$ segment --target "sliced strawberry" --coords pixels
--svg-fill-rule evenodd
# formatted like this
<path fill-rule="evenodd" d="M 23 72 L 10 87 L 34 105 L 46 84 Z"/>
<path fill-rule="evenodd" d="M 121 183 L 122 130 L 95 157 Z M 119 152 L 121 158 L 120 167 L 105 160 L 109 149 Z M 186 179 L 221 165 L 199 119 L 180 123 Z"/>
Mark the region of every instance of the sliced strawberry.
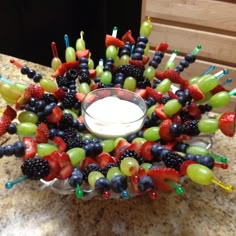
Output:
<path fill-rule="evenodd" d="M 42 158 L 46 160 L 47 160 L 49 164 L 50 168 L 50 172 L 49 175 L 43 178 L 46 181 L 50 181 L 54 179 L 59 175 L 60 171 L 60 166 L 58 160 L 54 158 L 50 155 L 47 155 Z"/>
<path fill-rule="evenodd" d="M 157 46 L 155 49 L 155 51 L 160 51 L 164 53 L 167 51 L 169 45 L 166 43 L 161 43 L 158 45 Z"/>
<path fill-rule="evenodd" d="M 110 154 L 106 152 L 104 152 L 100 153 L 99 155 L 97 155 L 95 159 L 97 164 L 98 164 L 100 168 L 104 168 L 105 167 L 109 164 L 111 163 L 115 163 L 114 159 Z"/>
<path fill-rule="evenodd" d="M 67 147 L 67 145 L 64 140 L 60 137 L 58 136 L 54 136 L 53 141 L 53 143 L 57 145 L 58 146 L 58 150 L 61 152 L 65 152 Z"/>
<path fill-rule="evenodd" d="M 122 36 L 122 40 L 123 42 L 127 42 L 127 41 L 131 43 L 131 44 L 135 44 L 135 40 L 132 35 L 132 32 L 133 31 L 129 30 Z"/>
<path fill-rule="evenodd" d="M 197 104 L 193 103 L 191 103 L 188 108 L 188 111 L 189 115 L 190 115 L 196 119 L 199 119 L 197 120 L 201 119 L 201 111 L 198 106 Z"/>
<path fill-rule="evenodd" d="M 84 57 L 87 58 L 89 57 L 89 53 L 90 53 L 88 49 L 83 49 L 85 50 L 77 50 L 76 53 L 77 58 L 79 59 Z"/>
<path fill-rule="evenodd" d="M 52 123 L 56 123 L 60 121 L 62 117 L 63 113 L 61 109 L 57 106 L 56 106 L 52 109 L 52 113 L 47 116 L 46 115 L 46 120 Z"/>
<path fill-rule="evenodd" d="M 96 163 L 95 162 L 95 160 L 93 158 L 89 157 L 85 157 L 85 159 L 84 160 L 80 162 L 79 167 L 81 170 L 82 171 L 90 164 Z"/>
<path fill-rule="evenodd" d="M 108 47 L 112 45 L 113 45 L 118 48 L 120 48 L 124 46 L 124 42 L 121 40 L 112 36 L 107 34 L 105 38 L 105 43 L 106 47 Z"/>
<path fill-rule="evenodd" d="M 150 58 L 147 56 L 143 55 L 142 57 L 143 61 L 142 59 L 143 63 L 143 65 L 146 65 L 148 62 Z"/>
<path fill-rule="evenodd" d="M 148 86 L 147 85 L 146 90 L 148 95 L 152 97 L 157 101 L 155 102 L 159 102 L 163 96 L 163 94 L 152 88 Z"/>
<path fill-rule="evenodd" d="M 164 146 L 165 149 L 172 151 L 173 150 L 175 145 L 176 145 L 176 141 L 169 141 L 171 142 L 167 142 Z"/>
<path fill-rule="evenodd" d="M 172 123 L 171 119 L 167 119 L 163 120 L 160 126 L 159 133 L 162 140 L 167 141 L 172 141 L 174 138 L 171 134 L 170 130 Z"/>
<path fill-rule="evenodd" d="M 0 136 L 1 136 L 7 132 L 7 129 L 8 127 L 11 123 L 11 119 L 7 116 L 4 116 L 0 117 Z"/>
<path fill-rule="evenodd" d="M 144 65 L 143 60 L 136 60 L 130 59 L 129 62 L 131 65 L 134 65 L 138 67 L 143 68 Z"/>
<path fill-rule="evenodd" d="M 146 89 L 142 89 L 136 88 L 135 93 L 141 97 L 143 98 L 147 98 L 147 94 L 148 96 Z"/>
<path fill-rule="evenodd" d="M 92 91 L 98 88 L 99 84 L 97 83 L 91 83 L 90 86 L 91 91 Z"/>
<path fill-rule="evenodd" d="M 82 101 L 85 96 L 85 94 L 78 92 L 77 91 L 76 96 L 76 97 L 79 102 L 83 102 Z"/>
<path fill-rule="evenodd" d="M 153 155 L 151 151 L 153 145 L 157 143 L 153 141 L 146 141 L 142 146 L 141 151 L 141 155 L 145 161 L 152 161 L 153 159 Z"/>
<path fill-rule="evenodd" d="M 154 110 L 156 114 L 159 118 L 163 120 L 168 119 L 168 117 L 164 112 L 163 110 L 164 104 L 160 104 L 154 108 L 156 109 Z"/>
<path fill-rule="evenodd" d="M 131 144 L 124 139 L 121 139 L 118 143 L 115 148 L 115 154 L 117 154 L 121 152 Z"/>
<path fill-rule="evenodd" d="M 222 114 L 219 119 L 219 127 L 222 133 L 227 136 L 232 137 L 233 137 L 235 133 L 236 121 L 236 112 L 226 112 Z"/>
<path fill-rule="evenodd" d="M 84 123 L 84 117 L 81 115 L 80 115 L 77 120 L 79 123 Z"/>
<path fill-rule="evenodd" d="M 44 94 L 44 90 L 41 86 L 34 84 L 30 84 L 28 88 L 31 94 L 31 96 L 37 99 L 41 99 Z"/>
<path fill-rule="evenodd" d="M 46 143 L 48 142 L 49 132 L 48 126 L 44 123 L 40 123 L 37 128 L 36 130 L 36 134 L 35 138 L 37 143 Z"/>
<path fill-rule="evenodd" d="M 70 69 L 74 69 L 78 68 L 79 62 L 77 61 L 73 61 L 75 62 L 70 62 L 62 63 L 58 69 L 51 75 L 54 79 L 55 78 L 58 76 L 63 75 Z"/>
<path fill-rule="evenodd" d="M 180 177 L 179 173 L 175 169 L 169 168 L 154 168 L 149 170 L 148 169 L 147 175 L 151 177 L 157 189 L 161 190 L 162 191 L 169 191 L 173 189 L 173 187 L 167 182 L 168 180 L 172 182 L 173 183 L 177 183 Z"/>
<path fill-rule="evenodd" d="M 17 114 L 16 113 L 16 112 L 11 106 L 7 105 L 6 108 L 3 113 L 3 116 L 11 118 L 9 119 L 11 120 L 15 119 Z"/>
<path fill-rule="evenodd" d="M 89 75 L 91 79 L 92 77 L 92 79 L 96 78 L 97 73 L 96 69 L 89 69 Z"/>
<path fill-rule="evenodd" d="M 62 100 L 63 100 L 65 96 L 65 91 L 61 88 L 60 87 L 52 94 L 57 98 L 55 99 Z"/>
<path fill-rule="evenodd" d="M 175 93 L 170 90 L 168 92 L 168 96 L 172 99 L 178 99 L 178 97 Z"/>
<path fill-rule="evenodd" d="M 29 137 L 23 137 L 22 140 L 23 144 L 24 142 L 25 148 L 25 153 L 23 157 L 23 160 L 27 160 L 27 159 L 35 157 L 35 156 L 37 152 L 37 144 L 35 140 L 33 138 Z"/>
<path fill-rule="evenodd" d="M 18 98 L 15 106 L 17 110 L 23 109 L 26 104 L 28 104 L 31 97 L 31 94 L 28 88 L 26 89 L 25 89 L 22 95 Z"/>
<path fill-rule="evenodd" d="M 228 91 L 220 84 L 218 84 L 215 88 L 210 91 L 213 96 L 215 94 L 222 91 Z"/>
<path fill-rule="evenodd" d="M 187 167 L 191 164 L 195 164 L 196 162 L 192 160 L 188 160 L 184 161 L 181 165 L 179 170 L 180 176 L 186 176 L 187 172 L 186 174 L 187 170 Z"/>
<path fill-rule="evenodd" d="M 67 153 L 58 151 L 55 151 L 50 154 L 50 156 L 59 161 L 58 162 L 60 167 L 60 171 L 57 177 L 57 178 L 62 180 L 66 179 L 71 176 L 73 169 L 74 169 L 72 163 L 71 163 L 69 155 Z"/>
<path fill-rule="evenodd" d="M 188 89 L 190 94 L 192 98 L 196 101 L 202 100 L 205 96 L 196 84 L 194 84 L 188 87 Z"/>

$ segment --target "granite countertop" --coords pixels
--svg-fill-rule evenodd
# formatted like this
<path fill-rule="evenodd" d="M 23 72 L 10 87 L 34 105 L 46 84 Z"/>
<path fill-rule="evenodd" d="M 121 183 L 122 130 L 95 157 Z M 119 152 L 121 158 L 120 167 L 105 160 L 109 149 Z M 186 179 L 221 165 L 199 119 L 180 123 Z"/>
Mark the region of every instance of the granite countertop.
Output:
<path fill-rule="evenodd" d="M 150 200 L 148 196 L 142 196 L 127 200 L 94 200 L 86 201 L 78 199 L 73 195 L 59 195 L 49 190 L 40 190 L 39 181 L 27 181 L 15 186 L 10 190 L 6 190 L 4 186 L 6 182 L 21 176 L 20 166 L 22 162 L 21 158 L 11 157 L 3 157 L 0 161 L 0 235 L 32 235 L 36 236 L 41 235 L 126 235 L 171 235 L 192 236 L 199 235 L 230 236 L 236 235 L 236 192 L 228 193 L 213 184 L 209 186 L 200 186 L 186 179 L 183 186 L 185 190 L 184 195 L 178 195 L 173 191 L 169 193 L 165 193 L 161 192 L 155 201 Z M 225 170 L 218 168 L 214 171 L 216 177 L 226 183 L 236 186 L 236 136 L 232 138 L 225 137 L 218 131 L 214 138 L 213 153 L 220 154 L 226 156 L 229 160 L 229 168 Z M 11 57 L 0 54 L 0 74 L 13 80 L 18 81 L 30 82 L 26 77 L 21 75 L 19 70 L 8 62 Z M 18 60 L 44 75 L 52 73 L 52 69 L 36 64 L 20 60 Z M 14 143 L 16 137 L 6 135 L 0 138 L 1 145 Z M 1 100 L 1 104 L 5 103 Z"/>

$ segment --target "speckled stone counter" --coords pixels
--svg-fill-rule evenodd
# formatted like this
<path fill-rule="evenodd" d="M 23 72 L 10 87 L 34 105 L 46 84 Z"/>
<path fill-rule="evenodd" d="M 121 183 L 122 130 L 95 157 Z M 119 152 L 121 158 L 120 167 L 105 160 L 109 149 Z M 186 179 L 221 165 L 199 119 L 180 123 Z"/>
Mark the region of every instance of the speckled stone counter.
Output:
<path fill-rule="evenodd" d="M 22 160 L 14 157 L 3 157 L 0 161 L 0 235 L 47 236 L 60 235 L 64 236 L 73 235 L 155 235 L 207 236 L 231 236 L 236 235 L 236 193 L 228 193 L 214 185 L 206 186 L 200 186 L 186 179 L 183 185 L 185 192 L 183 195 L 177 195 L 174 191 L 170 193 L 160 193 L 158 199 L 152 201 L 146 196 L 142 196 L 127 200 L 97 200 L 85 201 L 76 199 L 74 195 L 59 195 L 49 190 L 40 190 L 40 185 L 38 181 L 26 181 L 16 186 L 10 190 L 6 190 L 4 186 L 7 181 L 17 178 L 21 175 L 20 167 Z M 229 167 L 227 170 L 217 169 L 214 172 L 217 178 L 226 183 L 236 186 L 236 137 L 232 138 L 227 138 L 219 132 L 214 137 L 213 153 L 224 155 L 229 158 Z M 28 79 L 20 74 L 19 70 L 9 63 L 10 56 L 0 55 L 0 74 L 16 81 L 21 81 L 28 82 Z M 52 69 L 35 64 L 26 62 L 19 60 L 41 73 L 50 75 Z M 0 144 L 14 143 L 15 137 L 6 135 L 0 138 Z"/>

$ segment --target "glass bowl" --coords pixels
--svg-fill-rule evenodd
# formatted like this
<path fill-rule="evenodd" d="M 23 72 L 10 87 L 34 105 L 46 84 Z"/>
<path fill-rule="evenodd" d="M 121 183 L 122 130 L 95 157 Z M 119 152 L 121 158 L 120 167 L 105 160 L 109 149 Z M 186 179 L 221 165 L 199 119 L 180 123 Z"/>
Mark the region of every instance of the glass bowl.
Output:
<path fill-rule="evenodd" d="M 101 138 L 109 138 L 126 137 L 131 134 L 135 133 L 140 130 L 143 125 L 146 116 L 147 108 L 145 101 L 140 96 L 133 92 L 124 89 L 116 88 L 101 88 L 88 93 L 83 99 L 81 108 L 82 114 L 86 128 L 93 134 Z"/>

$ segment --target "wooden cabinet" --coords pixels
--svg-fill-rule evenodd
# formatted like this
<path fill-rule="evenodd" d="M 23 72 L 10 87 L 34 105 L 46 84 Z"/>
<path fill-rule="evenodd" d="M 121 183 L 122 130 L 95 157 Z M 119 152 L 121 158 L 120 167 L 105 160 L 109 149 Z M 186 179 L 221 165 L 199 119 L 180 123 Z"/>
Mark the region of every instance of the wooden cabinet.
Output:
<path fill-rule="evenodd" d="M 224 68 L 229 69 L 228 77 L 231 77 L 234 81 L 226 87 L 229 89 L 236 87 L 236 5 L 235 1 L 193 0 L 144 0 L 142 4 L 142 21 L 150 16 L 153 23 L 153 30 L 150 36 L 149 41 L 151 49 L 153 49 L 161 42 L 167 42 L 169 45 L 167 56 L 165 57 L 166 61 L 175 48 L 179 52 L 176 61 L 182 59 L 185 54 L 191 52 L 198 44 L 202 44 L 202 50 L 198 53 L 196 62 L 186 69 L 182 74 L 185 78 L 190 78 L 197 75 L 201 75 L 211 65 L 215 65 L 216 69 L 212 72 L 216 73 Z M 159 69 L 163 68 L 164 63 L 163 62 Z M 223 81 L 227 78 L 226 76 L 221 80 Z"/>

